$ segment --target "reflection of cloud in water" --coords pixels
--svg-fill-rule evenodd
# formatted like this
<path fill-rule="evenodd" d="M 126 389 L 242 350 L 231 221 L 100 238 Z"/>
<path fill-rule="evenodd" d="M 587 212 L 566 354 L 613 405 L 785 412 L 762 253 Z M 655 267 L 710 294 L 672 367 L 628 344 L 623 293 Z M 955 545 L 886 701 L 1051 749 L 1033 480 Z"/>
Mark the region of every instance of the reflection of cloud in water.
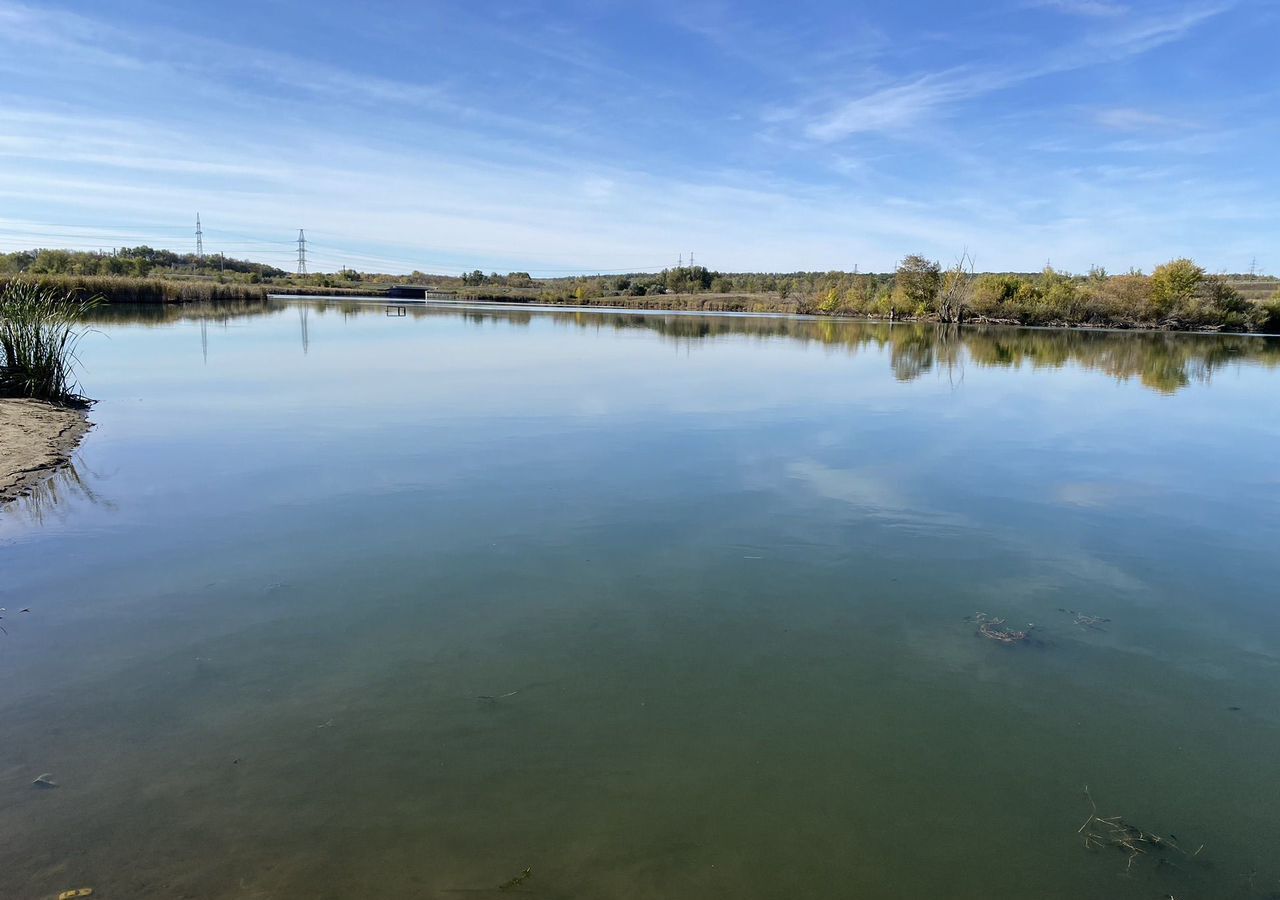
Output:
<path fill-rule="evenodd" d="M 965 581 L 961 605 L 970 613 L 980 607 L 991 614 L 1007 615 L 1017 622 L 1042 621 L 1054 615 L 1066 597 L 1088 597 L 1129 606 L 1148 606 L 1156 602 L 1147 583 L 1115 563 L 1077 546 L 1047 547 L 1016 528 L 996 522 L 974 521 L 971 516 L 932 508 L 903 489 L 904 480 L 885 467 L 833 468 L 811 459 L 795 461 L 787 466 L 787 475 L 821 497 L 846 503 L 894 524 L 906 524 L 934 534 L 944 530 L 976 530 L 982 532 L 992 566 L 991 577 Z M 1075 504 L 1099 504 L 1116 495 L 1136 496 L 1143 490 L 1139 485 L 1124 493 L 1108 483 L 1080 483 L 1077 489 L 1058 492 L 1054 499 L 1070 498 Z M 974 652 L 968 649 L 962 655 L 969 659 Z"/>
<path fill-rule="evenodd" d="M 1052 495 L 1059 504 L 1084 508 L 1099 508 L 1111 505 L 1116 498 L 1121 485 L 1103 482 L 1070 482 L 1057 485 L 1054 489 Z"/>
<path fill-rule="evenodd" d="M 842 469 L 828 467 L 814 460 L 797 460 L 787 466 L 787 476 L 803 483 L 814 493 L 827 499 L 839 501 L 861 508 L 870 514 L 901 522 L 942 527 L 961 528 L 968 524 L 967 519 L 960 515 L 931 509 L 907 496 L 882 468 Z"/>
<path fill-rule="evenodd" d="M 1078 482 L 1064 482 L 1054 487 L 1050 495 L 1053 501 L 1062 505 L 1087 509 L 1100 509 L 1138 500 L 1153 493 L 1152 489 L 1144 485 L 1129 482 L 1107 481 L 1082 481 Z"/>

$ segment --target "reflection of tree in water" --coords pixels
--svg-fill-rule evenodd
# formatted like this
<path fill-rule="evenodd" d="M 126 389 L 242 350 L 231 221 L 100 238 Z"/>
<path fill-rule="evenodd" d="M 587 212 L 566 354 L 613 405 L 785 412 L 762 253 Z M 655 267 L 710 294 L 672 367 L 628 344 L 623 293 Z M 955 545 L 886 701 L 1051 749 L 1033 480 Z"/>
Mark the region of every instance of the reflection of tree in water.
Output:
<path fill-rule="evenodd" d="M 92 310 L 87 319 L 90 324 L 105 325 L 120 324 L 158 327 L 183 322 L 195 321 L 219 324 L 228 324 L 238 319 L 281 314 L 286 310 L 286 306 L 266 301 L 245 301 L 230 303 L 146 304 L 103 304 Z"/>
<path fill-rule="evenodd" d="M 823 317 L 814 319 L 767 316 L 711 316 L 682 314 L 565 310 L 548 311 L 410 304 L 407 308 L 410 318 L 461 318 L 476 325 L 501 324 L 524 327 L 540 316 L 560 326 L 585 330 L 648 330 L 680 345 L 719 339 L 791 340 L 847 349 L 850 353 L 887 347 L 894 377 L 907 382 L 933 371 L 945 371 L 954 384 L 966 361 L 981 367 L 1061 367 L 1073 364 L 1123 380 L 1136 378 L 1148 388 L 1170 394 L 1193 383 L 1209 382 L 1216 371 L 1236 363 L 1280 367 L 1280 339 L 1238 335 L 1216 335 L 980 326 L 962 327 L 924 323 L 891 323 Z M 317 300 L 220 304 L 102 306 L 94 312 L 94 322 L 160 325 L 193 320 L 227 323 L 237 318 L 279 314 L 294 305 L 319 314 L 337 307 L 345 317 L 385 316 L 383 302 Z"/>
<path fill-rule="evenodd" d="M 912 329 L 890 343 L 890 362 L 897 380 L 906 382 L 914 380 L 932 369 L 934 361 L 934 336 Z"/>
<path fill-rule="evenodd" d="M 1039 329 L 991 326 L 965 327 L 919 323 L 897 324 L 851 321 L 776 318 L 620 315 L 608 317 L 615 328 L 644 328 L 680 342 L 746 335 L 763 339 L 780 337 L 847 348 L 853 354 L 865 348 L 888 348 L 890 364 L 897 380 L 911 381 L 930 371 L 945 371 L 953 381 L 962 376 L 965 359 L 981 367 L 1059 368 L 1073 364 L 1123 380 L 1134 378 L 1153 390 L 1171 394 L 1193 382 L 1208 382 L 1216 371 L 1235 363 L 1280 367 L 1280 340 L 1255 336 Z"/>
<path fill-rule="evenodd" d="M 84 476 L 82 470 L 92 476 L 93 472 L 72 459 L 32 486 L 28 492 L 14 500 L 11 507 L 19 515 L 38 525 L 42 524 L 54 514 L 58 506 L 72 500 L 83 499 L 94 505 L 113 508 L 113 504 L 100 496 L 90 485 Z"/>

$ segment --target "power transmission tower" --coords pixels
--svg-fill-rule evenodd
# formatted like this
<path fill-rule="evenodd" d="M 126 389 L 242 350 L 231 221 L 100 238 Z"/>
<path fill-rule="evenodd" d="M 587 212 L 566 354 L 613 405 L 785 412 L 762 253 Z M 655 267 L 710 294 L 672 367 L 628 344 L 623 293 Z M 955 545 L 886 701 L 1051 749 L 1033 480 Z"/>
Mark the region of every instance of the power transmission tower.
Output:
<path fill-rule="evenodd" d="M 203 249 L 203 235 L 200 216 L 197 212 L 196 223 L 196 248 L 197 264 L 202 263 L 204 254 Z"/>
<path fill-rule="evenodd" d="M 678 264 L 677 268 L 683 268 L 684 264 L 683 261 L 683 253 L 680 253 L 678 259 Z"/>
<path fill-rule="evenodd" d="M 690 250 L 689 259 L 689 267 L 694 269 L 694 252 Z"/>
<path fill-rule="evenodd" d="M 297 276 L 304 276 L 307 274 L 306 261 L 306 242 L 304 230 L 300 228 L 297 241 L 298 247 Z"/>

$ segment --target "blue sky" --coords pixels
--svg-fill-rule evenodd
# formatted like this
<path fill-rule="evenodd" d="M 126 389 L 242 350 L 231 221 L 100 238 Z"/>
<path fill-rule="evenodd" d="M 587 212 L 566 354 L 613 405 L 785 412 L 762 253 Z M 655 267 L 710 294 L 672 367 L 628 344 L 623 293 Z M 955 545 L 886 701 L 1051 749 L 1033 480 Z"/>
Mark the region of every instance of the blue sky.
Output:
<path fill-rule="evenodd" d="M 292 266 L 291 240 L 306 227 L 311 268 L 397 271 L 524 270 L 539 274 L 656 269 L 694 251 L 698 262 L 719 270 L 888 269 L 911 251 L 950 261 L 967 248 L 981 269 L 1144 268 L 1186 254 L 1215 271 L 1280 270 L 1280 74 L 1275 67 L 1280 5 L 1272 0 L 1014 0 L 962 4 L 940 0 L 748 2 L 365 2 L 18 2 L 0 0 L 0 247 L 150 244 L 190 250 L 195 212 L 204 220 L 206 249 Z"/>

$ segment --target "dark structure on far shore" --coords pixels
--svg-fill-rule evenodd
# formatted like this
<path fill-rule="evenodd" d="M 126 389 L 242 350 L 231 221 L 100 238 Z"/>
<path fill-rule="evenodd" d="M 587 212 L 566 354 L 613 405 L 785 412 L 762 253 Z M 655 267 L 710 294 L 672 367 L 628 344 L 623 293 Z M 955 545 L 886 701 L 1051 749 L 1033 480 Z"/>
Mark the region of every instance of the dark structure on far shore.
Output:
<path fill-rule="evenodd" d="M 392 285 L 386 295 L 390 299 L 398 299 L 421 300 L 435 299 L 448 300 L 457 298 L 456 292 L 444 291 L 432 286 L 406 285 Z"/>

